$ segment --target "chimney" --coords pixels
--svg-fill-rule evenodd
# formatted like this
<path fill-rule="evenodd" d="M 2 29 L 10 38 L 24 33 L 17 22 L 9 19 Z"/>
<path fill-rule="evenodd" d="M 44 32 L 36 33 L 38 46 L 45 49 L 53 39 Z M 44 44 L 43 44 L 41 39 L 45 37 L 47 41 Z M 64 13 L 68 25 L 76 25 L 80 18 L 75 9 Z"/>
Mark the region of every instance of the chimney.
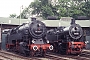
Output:
<path fill-rule="evenodd" d="M 31 17 L 31 21 L 35 21 L 37 19 L 35 17 Z"/>
<path fill-rule="evenodd" d="M 75 19 L 73 19 L 75 18 L 71 19 L 71 25 L 74 24 L 75 24 Z"/>

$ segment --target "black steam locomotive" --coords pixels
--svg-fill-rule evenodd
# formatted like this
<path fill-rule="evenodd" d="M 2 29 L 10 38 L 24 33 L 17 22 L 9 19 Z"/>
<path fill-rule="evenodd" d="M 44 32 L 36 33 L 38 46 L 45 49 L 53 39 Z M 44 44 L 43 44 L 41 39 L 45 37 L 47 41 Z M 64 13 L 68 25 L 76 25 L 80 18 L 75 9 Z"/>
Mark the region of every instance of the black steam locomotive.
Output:
<path fill-rule="evenodd" d="M 53 44 L 55 53 L 56 52 L 59 52 L 63 54 L 80 54 L 82 50 L 85 46 L 85 42 L 84 44 L 85 41 L 83 39 L 83 31 L 80 25 L 75 23 L 75 20 L 74 19 L 70 20 L 72 21 L 70 26 L 67 27 L 63 26 L 58 27 L 54 29 L 50 29 L 48 33 L 47 33 L 49 37 L 50 37 L 50 33 L 52 35 L 53 34 L 55 38 L 56 35 L 56 40 L 51 39 L 54 40 L 49 43 Z M 50 38 L 49 38 L 49 39 L 50 39 Z"/>
<path fill-rule="evenodd" d="M 48 45 L 48 41 L 46 37 L 46 27 L 44 23 L 38 20 L 34 20 L 30 23 L 25 23 L 15 28 L 11 29 L 10 29 L 7 35 L 6 46 L 7 50 L 12 51 L 16 51 L 22 53 L 23 53 L 23 55 L 27 56 L 32 55 L 30 56 L 38 55 L 45 56 L 47 50 L 53 50 L 53 46 L 49 44 Z"/>

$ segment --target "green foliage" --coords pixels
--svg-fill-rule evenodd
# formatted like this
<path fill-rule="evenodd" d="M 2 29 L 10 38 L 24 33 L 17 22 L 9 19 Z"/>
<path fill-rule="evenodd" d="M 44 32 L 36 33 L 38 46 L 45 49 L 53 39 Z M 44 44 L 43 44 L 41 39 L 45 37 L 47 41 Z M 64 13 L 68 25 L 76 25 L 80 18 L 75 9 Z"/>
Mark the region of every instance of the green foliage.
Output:
<path fill-rule="evenodd" d="M 58 4 L 57 2 L 54 6 L 50 0 L 36 0 L 30 4 L 26 10 L 24 10 L 21 14 L 21 18 L 27 18 L 26 15 L 29 14 L 30 14 L 29 9 L 30 11 L 30 8 L 34 9 L 32 11 L 31 10 L 31 15 L 35 15 L 43 17 L 45 19 L 49 16 L 57 16 L 58 18 L 63 17 L 71 17 L 84 16 L 90 16 L 90 6 L 89 8 L 90 4 L 90 1 L 88 0 L 58 0 Z"/>
<path fill-rule="evenodd" d="M 90 17 L 90 2 L 86 2 L 82 8 L 82 10 L 85 14 L 86 16 Z"/>
<path fill-rule="evenodd" d="M 34 9 L 32 12 L 32 14 L 38 14 L 38 16 L 41 11 L 41 4 L 39 0 L 35 0 L 35 2 L 32 2 L 29 6 L 29 7 Z"/>
<path fill-rule="evenodd" d="M 53 16 L 54 14 L 52 11 L 51 7 L 48 6 L 44 7 L 43 5 L 42 10 L 42 17 L 46 19 L 48 16 Z"/>
<path fill-rule="evenodd" d="M 17 15 L 15 14 L 10 14 L 9 18 L 16 18 Z"/>
<path fill-rule="evenodd" d="M 29 17 L 27 16 L 29 13 L 28 8 L 25 8 L 21 13 L 19 16 L 16 17 L 22 19 L 27 19 Z"/>

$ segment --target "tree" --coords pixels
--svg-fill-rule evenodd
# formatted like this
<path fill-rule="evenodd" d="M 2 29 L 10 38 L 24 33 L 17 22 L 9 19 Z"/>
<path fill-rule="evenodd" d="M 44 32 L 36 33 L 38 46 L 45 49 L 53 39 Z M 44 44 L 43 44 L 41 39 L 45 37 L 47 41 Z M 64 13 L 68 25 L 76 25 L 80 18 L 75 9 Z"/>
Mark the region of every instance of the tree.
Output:
<path fill-rule="evenodd" d="M 48 16 L 53 16 L 55 14 L 51 11 L 53 10 L 48 6 L 44 7 L 43 5 L 42 10 L 42 16 L 45 20 Z"/>
<path fill-rule="evenodd" d="M 37 14 L 37 16 L 39 16 L 41 11 L 41 4 L 39 0 L 36 0 L 30 4 L 29 7 L 30 8 L 32 8 L 33 9 L 32 14 Z"/>
<path fill-rule="evenodd" d="M 29 10 L 28 12 L 28 10 L 30 9 L 26 8 L 25 8 L 17 18 L 20 18 L 21 15 L 21 19 L 28 19 Z"/>
<path fill-rule="evenodd" d="M 57 8 L 51 5 L 51 2 L 50 4 L 48 0 L 35 0 L 35 2 L 33 2 L 28 6 L 31 8 L 33 8 L 32 14 L 37 14 L 35 15 L 40 16 L 44 18 L 45 19 L 49 16 L 57 16 L 58 15 L 57 12 Z"/>
<path fill-rule="evenodd" d="M 9 18 L 16 18 L 18 16 L 15 14 L 10 14 Z"/>
<path fill-rule="evenodd" d="M 82 10 L 85 14 L 86 16 L 90 17 L 90 2 L 88 2 L 90 1 L 86 2 L 82 8 Z"/>
<path fill-rule="evenodd" d="M 75 17 L 79 15 L 80 16 L 84 15 L 83 16 L 87 15 L 85 16 L 90 16 L 90 10 L 89 12 L 90 8 L 90 6 L 89 8 L 90 4 L 89 0 L 58 0 L 58 3 L 53 5 L 51 1 L 52 0 L 36 0 L 30 4 L 27 9 L 22 12 L 21 14 L 22 18 L 26 18 L 27 14 L 35 15 L 43 17 L 45 19 L 49 16 L 57 16 L 58 18 L 63 17 Z"/>

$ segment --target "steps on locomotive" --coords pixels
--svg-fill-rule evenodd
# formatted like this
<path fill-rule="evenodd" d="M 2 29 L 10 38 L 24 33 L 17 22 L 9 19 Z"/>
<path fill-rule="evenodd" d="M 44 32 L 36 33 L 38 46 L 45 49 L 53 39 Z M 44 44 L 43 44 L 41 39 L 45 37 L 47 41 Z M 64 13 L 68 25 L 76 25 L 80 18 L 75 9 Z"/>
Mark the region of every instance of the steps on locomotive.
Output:
<path fill-rule="evenodd" d="M 67 44 L 66 43 L 62 43 L 59 50 L 61 51 L 58 51 L 62 54 L 66 54 L 67 48 Z"/>

